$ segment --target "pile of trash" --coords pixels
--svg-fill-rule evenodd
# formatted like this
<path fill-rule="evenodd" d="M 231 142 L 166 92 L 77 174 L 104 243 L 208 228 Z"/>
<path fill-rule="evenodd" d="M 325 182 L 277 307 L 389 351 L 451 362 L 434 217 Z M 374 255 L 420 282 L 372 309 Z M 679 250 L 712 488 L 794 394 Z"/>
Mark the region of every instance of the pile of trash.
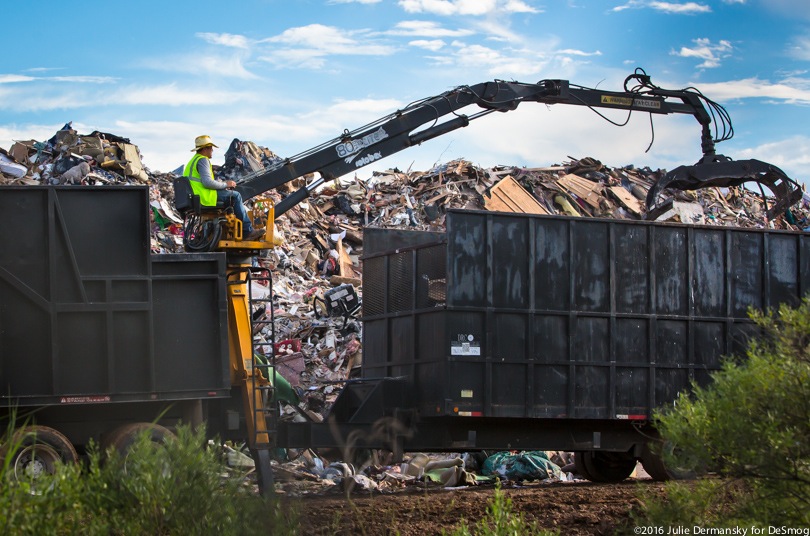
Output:
<path fill-rule="evenodd" d="M 416 487 L 427 489 L 463 487 L 494 483 L 498 480 L 523 485 L 530 483 L 545 484 L 584 481 L 583 477 L 577 474 L 572 453 L 553 451 L 500 451 L 489 454 L 483 451 L 459 453 L 407 453 L 401 463 L 387 463 L 379 459 L 379 451 L 360 465 L 339 461 L 330 461 L 309 449 L 296 454 L 294 460 L 282 463 L 273 462 L 274 477 L 279 488 L 290 496 L 337 492 L 341 493 L 362 492 L 391 493 Z M 255 465 L 249 456 L 232 448 L 227 448 L 228 463 L 233 467 L 251 468 Z M 634 472 L 630 478 L 647 478 L 646 472 Z"/>
<path fill-rule="evenodd" d="M 267 353 L 277 355 L 277 373 L 284 381 L 285 418 L 300 418 L 301 412 L 314 421 L 322 421 L 346 380 L 357 374 L 362 363 L 362 325 L 354 319 L 362 300 L 363 227 L 375 227 L 441 231 L 449 209 L 493 210 L 590 218 L 641 219 L 739 227 L 810 231 L 810 197 L 805 193 L 801 202 L 770 222 L 765 214 L 773 199 L 741 187 L 701 189 L 693 192 L 667 191 L 668 200 L 653 214 L 647 215 L 644 201 L 650 187 L 666 171 L 630 166 L 610 167 L 593 158 L 569 158 L 562 163 L 544 167 L 498 166 L 485 169 L 461 158 L 421 171 L 390 169 L 367 178 L 347 177 L 322 185 L 314 196 L 298 204 L 276 220 L 277 234 L 284 242 L 253 262 L 273 271 L 273 341 L 270 325 L 256 335 Z M 179 170 L 167 173 L 153 172 L 143 165 L 137 146 L 125 137 L 96 131 L 86 135 L 78 134 L 69 122 L 48 141 L 17 141 L 9 150 L 0 148 L 0 185 L 146 185 L 149 189 L 152 228 L 151 249 L 154 254 L 183 252 L 183 220 L 173 206 L 173 181 Z M 226 152 L 224 166 L 213 166 L 217 178 L 239 181 L 280 163 L 280 156 L 252 142 L 234 139 Z M 305 468 L 295 466 L 299 459 L 284 467 L 291 475 L 308 473 L 318 481 L 335 480 L 334 474 L 362 481 L 356 471 L 332 465 L 310 455 Z M 378 487 L 395 487 L 413 480 L 413 468 L 386 466 L 370 476 Z M 275 203 L 313 178 L 305 176 L 248 201 L 248 207 L 260 208 L 267 199 Z M 461 466 L 454 461 L 438 479 L 446 483 L 468 482 L 466 459 Z M 341 293 L 341 307 L 334 307 L 329 297 Z M 567 474 L 557 468 L 548 479 Z M 432 474 L 429 469 L 417 478 Z"/>

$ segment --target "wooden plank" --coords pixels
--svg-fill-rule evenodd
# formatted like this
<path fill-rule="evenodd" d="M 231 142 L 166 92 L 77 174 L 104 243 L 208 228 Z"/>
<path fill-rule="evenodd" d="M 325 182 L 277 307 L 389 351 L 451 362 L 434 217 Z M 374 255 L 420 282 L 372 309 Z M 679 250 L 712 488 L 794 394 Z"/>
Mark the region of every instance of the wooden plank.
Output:
<path fill-rule="evenodd" d="M 361 279 L 357 278 L 338 276 L 339 275 L 334 275 L 329 278 L 329 283 L 334 286 L 338 286 L 342 284 L 349 283 L 357 287 L 361 287 L 362 283 Z"/>
<path fill-rule="evenodd" d="M 602 188 L 602 185 L 583 178 L 573 174 L 569 174 L 557 180 L 559 185 L 565 188 L 589 205 L 595 208 L 599 208 Z"/>
<path fill-rule="evenodd" d="M 356 276 L 351 259 L 345 249 L 342 239 L 338 239 L 336 247 L 338 254 L 338 262 L 340 270 L 339 270 L 341 277 L 354 278 Z"/>
<path fill-rule="evenodd" d="M 543 206 L 528 192 L 510 176 L 507 176 L 490 189 L 490 197 L 484 197 L 485 201 L 485 206 L 486 210 L 533 214 L 549 214 L 548 210 Z"/>
<path fill-rule="evenodd" d="M 610 186 L 609 190 L 621 205 L 626 209 L 638 216 L 642 216 L 643 212 L 640 202 L 625 188 L 621 186 Z"/>
<path fill-rule="evenodd" d="M 547 167 L 524 168 L 523 167 L 524 171 L 533 172 L 540 172 L 559 171 L 563 171 L 568 168 L 565 166 L 549 166 Z"/>

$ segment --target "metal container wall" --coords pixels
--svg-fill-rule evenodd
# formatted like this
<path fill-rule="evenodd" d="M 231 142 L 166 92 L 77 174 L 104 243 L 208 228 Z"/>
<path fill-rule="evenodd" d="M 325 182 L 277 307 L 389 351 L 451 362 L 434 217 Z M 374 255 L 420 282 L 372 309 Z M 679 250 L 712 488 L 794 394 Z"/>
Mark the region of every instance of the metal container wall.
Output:
<path fill-rule="evenodd" d="M 364 260 L 364 377 L 408 376 L 416 405 L 424 415 L 605 419 L 648 419 L 655 408 L 670 402 L 694 380 L 703 385 L 725 356 L 738 355 L 755 329 L 747 315 L 749 307 L 760 309 L 787 303 L 795 305 L 810 289 L 810 238 L 800 233 L 613 220 L 600 220 L 483 212 L 454 211 L 447 214 L 445 241 L 411 239 L 408 244 L 429 243 L 399 250 L 367 250 Z M 378 236 L 376 244 L 392 243 Z"/>
<path fill-rule="evenodd" d="M 51 403 L 171 399 L 226 393 L 228 387 L 224 255 L 151 256 L 150 247 L 148 189 L 144 187 L 23 187 L 0 188 L 0 206 L 5 222 L 0 231 L 0 398 L 21 406 Z"/>

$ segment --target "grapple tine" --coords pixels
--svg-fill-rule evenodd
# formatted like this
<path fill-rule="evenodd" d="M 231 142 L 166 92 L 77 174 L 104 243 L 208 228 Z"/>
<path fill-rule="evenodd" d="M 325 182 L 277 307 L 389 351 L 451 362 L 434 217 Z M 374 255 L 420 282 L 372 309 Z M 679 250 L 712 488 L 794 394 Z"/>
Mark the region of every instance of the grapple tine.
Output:
<path fill-rule="evenodd" d="M 721 156 L 710 162 L 702 162 L 689 166 L 679 166 L 654 183 L 647 193 L 646 204 L 648 214 L 657 207 L 659 197 L 665 189 L 694 190 L 716 186 L 721 187 L 739 186 L 747 182 L 756 182 L 768 187 L 774 195 L 776 202 L 766 211 L 769 221 L 802 199 L 802 191 L 798 184 L 787 176 L 780 168 L 755 159 L 734 161 Z"/>

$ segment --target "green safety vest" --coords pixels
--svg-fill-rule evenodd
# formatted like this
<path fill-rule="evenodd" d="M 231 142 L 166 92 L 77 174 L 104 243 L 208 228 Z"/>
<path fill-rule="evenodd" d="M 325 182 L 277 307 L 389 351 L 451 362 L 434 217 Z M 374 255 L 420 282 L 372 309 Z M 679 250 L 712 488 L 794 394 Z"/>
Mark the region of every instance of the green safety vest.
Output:
<path fill-rule="evenodd" d="M 217 202 L 217 190 L 204 187 L 200 179 L 200 175 L 197 168 L 198 160 L 205 158 L 210 166 L 210 160 L 197 152 L 192 158 L 186 166 L 183 175 L 189 178 L 192 190 L 194 194 L 199 196 L 201 205 L 204 206 L 215 206 Z M 211 168 L 211 174 L 213 178 L 213 168 Z"/>

